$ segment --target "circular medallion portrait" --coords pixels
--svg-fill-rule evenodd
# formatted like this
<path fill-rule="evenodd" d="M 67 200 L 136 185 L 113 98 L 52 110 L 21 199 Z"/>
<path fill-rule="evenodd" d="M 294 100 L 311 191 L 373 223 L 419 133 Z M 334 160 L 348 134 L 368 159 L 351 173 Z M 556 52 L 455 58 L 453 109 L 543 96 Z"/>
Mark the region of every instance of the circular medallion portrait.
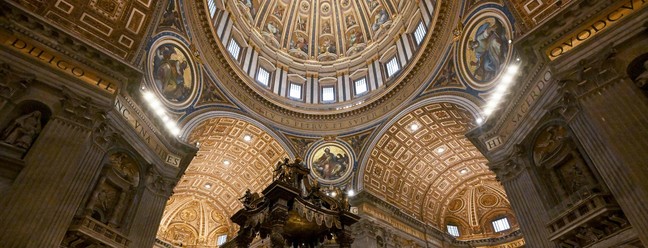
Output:
<path fill-rule="evenodd" d="M 326 183 L 337 183 L 342 181 L 350 175 L 353 169 L 353 155 L 347 148 L 340 144 L 336 143 L 325 143 L 315 147 L 310 153 L 308 160 L 308 164 L 312 175 L 320 181 Z"/>
<path fill-rule="evenodd" d="M 461 63 L 460 67 L 465 78 L 472 86 L 478 89 L 483 90 L 493 86 L 493 84 L 507 65 L 512 51 L 511 50 L 509 41 L 512 33 L 510 24 L 504 15 L 497 12 L 489 11 L 475 16 L 466 26 L 459 51 L 459 55 Z"/>
<path fill-rule="evenodd" d="M 149 71 L 150 77 L 159 96 L 172 106 L 178 107 L 186 104 L 195 96 L 196 90 L 195 82 L 196 77 L 195 68 L 189 52 L 180 42 L 173 40 L 162 40 L 153 44 L 149 57 Z"/>

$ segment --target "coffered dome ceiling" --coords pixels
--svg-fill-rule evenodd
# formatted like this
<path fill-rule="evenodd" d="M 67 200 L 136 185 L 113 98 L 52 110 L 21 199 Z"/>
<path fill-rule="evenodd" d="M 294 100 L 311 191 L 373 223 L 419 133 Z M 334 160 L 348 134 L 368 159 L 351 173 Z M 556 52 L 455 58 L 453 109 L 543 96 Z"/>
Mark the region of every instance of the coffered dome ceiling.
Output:
<path fill-rule="evenodd" d="M 414 76 L 411 72 L 427 48 L 436 50 L 451 41 L 451 30 L 441 29 L 452 16 L 447 14 L 448 9 L 456 7 L 454 3 L 442 1 L 364 0 L 301 0 L 297 1 L 281 0 L 260 1 L 256 0 L 207 0 L 197 9 L 211 17 L 210 33 L 219 44 L 216 51 L 209 49 L 203 50 L 208 62 L 215 71 L 225 62 L 234 68 L 239 80 L 244 81 L 230 86 L 227 80 L 222 80 L 226 89 L 233 91 L 232 87 L 244 84 L 252 90 L 252 98 L 263 97 L 268 108 L 277 111 L 321 124 L 327 120 L 338 119 L 358 114 L 349 111 L 365 112 L 373 110 L 377 105 L 394 99 L 397 92 L 402 92 L 402 82 Z M 421 75 L 404 90 L 402 97 L 409 97 L 430 74 Z M 438 65 L 438 60 L 428 60 L 425 66 L 428 70 Z M 222 58 L 211 52 L 222 53 Z M 398 104 L 403 103 L 402 99 L 396 100 Z"/>

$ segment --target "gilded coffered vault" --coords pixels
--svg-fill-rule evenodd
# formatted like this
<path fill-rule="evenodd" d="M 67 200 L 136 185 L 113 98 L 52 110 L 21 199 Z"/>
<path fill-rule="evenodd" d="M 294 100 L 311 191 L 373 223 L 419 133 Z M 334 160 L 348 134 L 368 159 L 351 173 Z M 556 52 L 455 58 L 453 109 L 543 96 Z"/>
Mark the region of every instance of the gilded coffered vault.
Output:
<path fill-rule="evenodd" d="M 156 15 L 160 12 L 158 2 L 153 0 L 92 0 L 86 1 L 64 0 L 50 1 L 28 0 L 13 1 L 23 7 L 35 15 L 40 16 L 74 35 L 102 48 L 109 53 L 129 63 L 138 53 L 141 45 L 149 36 L 148 30 Z"/>
<path fill-rule="evenodd" d="M 486 165 L 487 161 L 463 134 L 475 126 L 474 118 L 471 113 L 461 106 L 449 103 L 436 103 L 413 110 L 401 117 L 390 126 L 386 127 L 384 133 L 376 140 L 368 154 L 366 164 L 360 174 L 361 188 L 386 200 L 406 213 L 438 227 L 444 227 L 443 216 L 451 197 L 464 189 L 469 181 L 479 178 L 486 181 L 494 181 L 494 176 Z"/>

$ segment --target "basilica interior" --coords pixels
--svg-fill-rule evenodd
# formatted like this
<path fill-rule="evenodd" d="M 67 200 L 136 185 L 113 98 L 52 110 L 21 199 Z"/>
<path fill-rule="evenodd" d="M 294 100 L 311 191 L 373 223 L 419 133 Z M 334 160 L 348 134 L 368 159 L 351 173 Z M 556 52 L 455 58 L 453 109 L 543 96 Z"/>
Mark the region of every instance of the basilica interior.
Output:
<path fill-rule="evenodd" d="M 637 0 L 123 0 L 1 0 L 0 13 L 0 221 L 0 247 L 115 248 L 243 247 L 512 248 L 647 247 L 648 243 L 648 1 Z"/>

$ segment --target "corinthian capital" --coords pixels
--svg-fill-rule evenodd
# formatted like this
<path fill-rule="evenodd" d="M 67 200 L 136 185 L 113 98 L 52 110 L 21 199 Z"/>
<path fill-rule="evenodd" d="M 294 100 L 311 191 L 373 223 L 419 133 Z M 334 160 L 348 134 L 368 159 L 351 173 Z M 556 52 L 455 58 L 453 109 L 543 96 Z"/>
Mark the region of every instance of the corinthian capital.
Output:
<path fill-rule="evenodd" d="M 498 180 L 502 182 L 508 181 L 513 179 L 517 177 L 527 166 L 527 162 L 524 158 L 524 149 L 522 145 L 516 144 L 511 154 L 505 159 L 500 161 L 492 162 L 488 164 L 489 168 L 496 174 Z"/>
<path fill-rule="evenodd" d="M 146 186 L 152 191 L 157 194 L 163 195 L 165 197 L 170 197 L 177 182 L 175 179 L 166 177 L 159 172 L 152 164 L 146 178 Z"/>
<path fill-rule="evenodd" d="M 14 99 L 26 90 L 29 86 L 35 79 L 35 76 L 32 74 L 18 71 L 14 69 L 9 65 L 5 63 L 0 63 L 0 97 L 7 99 Z"/>
<path fill-rule="evenodd" d="M 64 86 L 61 91 L 62 95 L 61 102 L 61 112 L 57 114 L 59 114 L 59 116 L 71 121 L 75 122 L 81 125 L 89 128 L 93 127 L 93 124 L 101 120 L 103 115 L 101 113 L 106 112 L 102 110 L 95 105 L 90 97 L 84 97 L 77 95 L 72 91 Z"/>

